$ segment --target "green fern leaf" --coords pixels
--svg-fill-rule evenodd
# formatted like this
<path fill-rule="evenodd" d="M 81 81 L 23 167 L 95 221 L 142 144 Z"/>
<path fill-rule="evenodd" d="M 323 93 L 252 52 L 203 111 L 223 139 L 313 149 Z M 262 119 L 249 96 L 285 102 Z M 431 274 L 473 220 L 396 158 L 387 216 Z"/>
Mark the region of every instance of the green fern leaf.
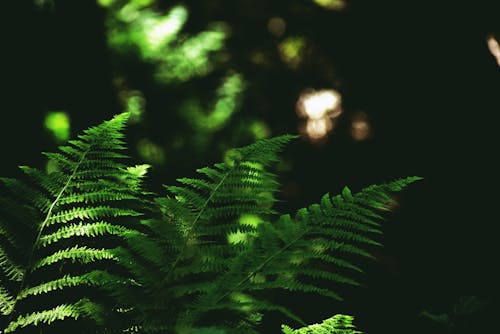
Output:
<path fill-rule="evenodd" d="M 360 285 L 352 274 L 360 271 L 353 261 L 352 255 L 372 257 L 366 247 L 380 246 L 379 242 L 374 239 L 380 232 L 380 216 L 376 211 L 389 206 L 393 202 L 389 194 L 394 191 L 399 191 L 419 178 L 406 178 L 382 185 L 368 187 L 355 195 L 345 187 L 341 195 L 334 196 L 324 196 L 319 204 L 314 204 L 297 212 L 294 218 L 287 215 L 281 216 L 275 224 L 263 223 L 258 226 L 252 245 L 236 256 L 228 266 L 228 270 L 213 283 L 212 288 L 206 292 L 196 301 L 195 308 L 201 314 L 218 309 L 220 303 L 225 303 L 232 310 L 242 309 L 243 305 L 236 302 L 227 302 L 234 293 L 251 294 L 255 291 L 275 289 L 280 289 L 296 292 L 314 293 L 340 300 L 340 295 L 332 289 L 332 284 Z M 254 280 L 258 275 L 260 280 Z"/>
<path fill-rule="evenodd" d="M 282 332 L 285 334 L 359 334 L 363 333 L 356 330 L 353 324 L 353 317 L 345 315 L 338 314 L 324 321 L 320 324 L 315 324 L 311 325 L 301 328 L 295 330 L 290 327 L 286 325 L 282 325 Z"/>
<path fill-rule="evenodd" d="M 22 328 L 31 325 L 36 326 L 40 324 L 50 324 L 55 321 L 62 320 L 69 318 L 77 319 L 83 316 L 91 318 L 98 323 L 104 322 L 103 320 L 99 315 L 103 313 L 101 306 L 86 299 L 82 299 L 73 304 L 66 304 L 60 305 L 51 309 L 33 313 L 23 316 L 19 316 L 15 321 L 11 322 L 5 330 L 5 333 L 10 333 L 15 332 L 18 327 Z"/>
<path fill-rule="evenodd" d="M 139 210 L 147 204 L 141 197 L 141 179 L 147 170 L 146 166 L 126 167 L 119 159 L 127 158 L 124 154 L 123 130 L 129 114 L 122 114 L 97 126 L 90 128 L 56 153 L 44 153 L 46 157 L 56 163 L 59 171 L 48 174 L 35 168 L 23 166 L 21 170 L 26 174 L 28 181 L 4 178 L 0 180 L 12 196 L 1 200 L 0 251 L 0 309 L 7 324 L 5 332 L 13 332 L 20 328 L 48 324 L 68 318 L 93 320 L 100 324 L 110 320 L 109 316 L 113 311 L 111 305 L 104 307 L 101 302 L 109 303 L 109 297 L 114 298 L 116 305 L 130 305 L 133 297 L 127 296 L 125 285 L 130 285 L 131 281 L 120 276 L 128 274 L 116 255 L 121 243 L 126 244 L 126 237 L 134 231 L 129 219 L 141 215 Z M 74 304 L 75 296 L 64 292 L 77 287 L 83 298 Z M 113 274 L 100 270 L 105 265 Z M 21 247 L 29 250 L 23 253 L 17 250 Z M 71 264 L 79 263 L 79 268 Z"/>

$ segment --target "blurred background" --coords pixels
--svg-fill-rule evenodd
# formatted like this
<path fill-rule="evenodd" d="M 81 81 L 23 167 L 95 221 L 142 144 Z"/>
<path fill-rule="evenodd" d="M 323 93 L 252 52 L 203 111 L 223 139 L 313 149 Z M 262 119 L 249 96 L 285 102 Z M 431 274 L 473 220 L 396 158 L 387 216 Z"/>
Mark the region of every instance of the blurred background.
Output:
<path fill-rule="evenodd" d="M 420 175 L 426 179 L 397 197 L 398 204 L 385 225 L 384 248 L 377 250 L 376 260 L 366 264 L 365 287 L 344 290 L 345 302 L 335 303 L 303 296 L 287 297 L 288 304 L 297 306 L 306 320 L 315 323 L 336 313 L 354 314 L 359 328 L 368 333 L 473 333 L 493 329 L 499 294 L 497 216 L 499 110 L 500 106 L 500 24 L 498 6 L 491 2 L 413 2 L 378 0 L 242 0 L 182 1 L 148 0 L 21 0 L 2 3 L 0 67 L 2 75 L 0 132 L 1 176 L 18 176 L 17 166 L 27 164 L 49 170 L 54 167 L 41 156 L 40 151 L 50 151 L 80 131 L 125 110 L 133 113 L 127 137 L 133 162 L 153 165 L 148 183 L 152 190 L 161 192 L 161 184 L 173 184 L 176 178 L 194 175 L 194 169 L 223 160 L 229 149 L 283 133 L 301 134 L 285 151 L 283 160 L 276 168 L 283 184 L 278 211 L 292 212 L 319 199 L 326 192 L 336 193 L 346 184 L 355 189 L 409 175 Z M 274 314 L 264 319 L 263 332 L 284 321 Z"/>

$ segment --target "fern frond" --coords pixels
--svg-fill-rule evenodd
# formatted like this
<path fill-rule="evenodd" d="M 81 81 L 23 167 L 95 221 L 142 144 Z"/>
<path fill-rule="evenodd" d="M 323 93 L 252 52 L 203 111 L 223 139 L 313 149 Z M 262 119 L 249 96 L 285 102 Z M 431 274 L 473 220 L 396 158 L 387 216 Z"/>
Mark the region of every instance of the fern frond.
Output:
<path fill-rule="evenodd" d="M 0 286 L 0 313 L 5 316 L 10 314 L 14 305 L 14 297 L 4 288 Z"/>
<path fill-rule="evenodd" d="M 406 178 L 382 185 L 368 187 L 356 194 L 352 194 L 348 188 L 343 189 L 342 194 L 334 196 L 327 195 L 322 198 L 319 204 L 313 204 L 297 212 L 294 218 L 288 215 L 281 216 L 275 224 L 262 223 L 257 227 L 256 236 L 250 246 L 233 258 L 228 270 L 215 281 L 212 289 L 200 297 L 195 306 L 200 313 L 209 312 L 216 305 L 222 303 L 235 293 L 252 293 L 260 290 L 279 289 L 317 294 L 340 300 L 341 296 L 332 289 L 332 284 L 340 284 L 359 285 L 353 274 L 360 269 L 355 265 L 352 255 L 371 257 L 370 252 L 364 248 L 381 245 L 375 238 L 381 232 L 380 221 L 381 217 L 376 210 L 385 209 L 392 203 L 391 192 L 398 191 L 419 178 Z M 254 279 L 258 274 L 262 278 L 258 280 Z M 242 306 L 232 305 L 237 308 Z"/>
<path fill-rule="evenodd" d="M 23 316 L 19 316 L 15 321 L 11 322 L 5 330 L 5 333 L 12 333 L 19 327 L 23 328 L 32 325 L 36 326 L 40 324 L 50 324 L 58 320 L 62 320 L 69 318 L 77 319 L 83 316 L 93 319 L 98 323 L 103 322 L 103 319 L 98 315 L 102 314 L 102 308 L 99 304 L 94 303 L 87 299 L 82 299 L 73 304 L 63 304 L 48 310 L 45 310 L 40 312 L 36 312 Z"/>
<path fill-rule="evenodd" d="M 311 325 L 301 328 L 295 330 L 290 327 L 286 325 L 282 325 L 282 332 L 285 334 L 361 334 L 363 333 L 356 330 L 353 324 L 353 318 L 352 316 L 337 314 L 319 324 L 315 324 Z"/>
<path fill-rule="evenodd" d="M 46 256 L 40 260 L 34 263 L 31 268 L 32 271 L 64 260 L 69 260 L 72 262 L 78 262 L 83 264 L 95 262 L 97 260 L 116 260 L 114 255 L 112 251 L 104 248 L 100 249 L 95 249 L 84 246 L 76 246 L 58 251 L 50 255 Z"/>
<path fill-rule="evenodd" d="M 101 300 L 110 303 L 109 298 L 114 298 L 119 305 L 127 300 L 123 287 L 131 282 L 115 274 L 126 271 L 116 255 L 116 248 L 127 241 L 122 237 L 133 231 L 128 219 L 142 215 L 138 210 L 147 205 L 141 198 L 141 179 L 148 167 L 127 167 L 119 160 L 127 157 L 122 152 L 125 148 L 122 132 L 129 114 L 121 114 L 108 121 L 84 131 L 76 140 L 71 140 L 56 153 L 44 153 L 46 157 L 57 164 L 59 171 L 48 174 L 38 169 L 24 166 L 20 168 L 27 175 L 28 182 L 5 178 L 1 180 L 15 201 L 9 204 L 9 199 L 0 202 L 5 213 L 1 217 L 0 236 L 0 290 L 1 309 L 4 315 L 8 316 L 6 332 L 12 332 L 19 328 L 45 323 L 49 324 L 57 320 L 85 318 L 106 320 L 102 312 L 110 313 L 111 307 L 105 308 L 99 306 Z M 77 286 L 82 299 L 73 305 L 76 296 L 65 295 L 64 291 Z M 70 263 L 84 264 L 88 273 L 82 272 Z M 19 244 L 28 249 L 27 254 L 16 252 Z M 101 271 L 104 264 L 110 272 Z M 22 219 L 28 213 L 31 219 Z M 18 225 L 17 220 L 26 224 Z M 96 293 L 96 286 L 101 293 Z M 59 269 L 52 268 L 57 264 Z"/>
<path fill-rule="evenodd" d="M 46 225 L 47 226 L 60 223 L 66 223 L 76 219 L 81 220 L 96 220 L 110 217 L 131 216 L 138 216 L 142 214 L 138 212 L 133 210 L 113 207 L 105 205 L 107 206 L 85 207 L 74 207 L 68 210 L 63 210 L 53 215 L 47 220 Z"/>
<path fill-rule="evenodd" d="M 183 186 L 169 186 L 165 188 L 174 196 L 157 202 L 166 206 L 162 210 L 168 212 L 168 219 L 172 221 L 183 236 L 178 253 L 165 280 L 169 280 L 178 266 L 186 257 L 186 252 L 189 244 L 201 239 L 206 243 L 200 243 L 204 253 L 211 245 L 208 240 L 216 240 L 235 231 L 235 225 L 234 220 L 243 214 L 255 214 L 266 215 L 274 213 L 271 208 L 273 201 L 272 195 L 277 189 L 275 175 L 266 171 L 262 168 L 278 160 L 278 152 L 294 137 L 286 135 L 269 139 L 264 139 L 246 147 L 233 150 L 230 161 L 226 163 L 215 164 L 213 168 L 206 167 L 198 170 L 200 174 L 205 175 L 206 179 L 183 178 L 178 180 Z"/>
<path fill-rule="evenodd" d="M 105 271 L 101 270 L 93 270 L 93 271 L 80 275 L 74 276 L 67 274 L 60 278 L 50 281 L 25 289 L 18 294 L 17 300 L 21 300 L 26 298 L 29 296 L 34 296 L 51 292 L 57 290 L 63 290 L 69 287 L 83 286 L 84 285 L 104 288 L 111 289 L 123 284 L 126 280 L 115 275 L 112 275 Z"/>
<path fill-rule="evenodd" d="M 22 279 L 24 275 L 24 270 L 7 255 L 3 248 L 4 247 L 0 247 L 0 268 L 5 276 L 10 280 L 12 281 L 16 281 L 20 282 Z"/>
<path fill-rule="evenodd" d="M 53 233 L 44 235 L 40 237 L 39 247 L 44 247 L 58 241 L 76 236 L 83 236 L 92 238 L 98 236 L 107 235 L 121 235 L 127 231 L 127 229 L 121 226 L 114 225 L 109 223 L 100 221 L 101 222 L 90 223 L 86 223 L 80 222 L 77 224 L 73 224 L 69 226 L 63 226 Z"/>
<path fill-rule="evenodd" d="M 233 150 L 227 162 L 204 168 L 198 170 L 200 178 L 180 178 L 177 186 L 166 186 L 169 196 L 155 199 L 165 221 L 155 219 L 143 220 L 144 233 L 124 233 L 123 237 L 127 241 L 128 249 L 116 249 L 115 253 L 120 260 L 135 276 L 134 280 L 140 285 L 150 287 L 146 297 L 151 301 L 149 307 L 143 304 L 142 317 L 139 326 L 143 332 L 148 327 L 152 334 L 156 328 L 168 328 L 170 332 L 176 323 L 175 316 L 187 305 L 186 301 L 191 300 L 210 289 L 210 285 L 204 280 L 227 270 L 232 255 L 240 251 L 238 246 L 228 244 L 227 238 L 230 233 L 255 233 L 255 226 L 238 224 L 239 217 L 247 213 L 262 216 L 273 214 L 272 206 L 278 185 L 275 175 L 265 170 L 265 167 L 278 160 L 277 154 L 293 136 L 284 136 L 275 138 L 262 140 L 247 147 Z M 158 314 L 171 314 L 172 317 L 159 322 L 153 315 Z"/>

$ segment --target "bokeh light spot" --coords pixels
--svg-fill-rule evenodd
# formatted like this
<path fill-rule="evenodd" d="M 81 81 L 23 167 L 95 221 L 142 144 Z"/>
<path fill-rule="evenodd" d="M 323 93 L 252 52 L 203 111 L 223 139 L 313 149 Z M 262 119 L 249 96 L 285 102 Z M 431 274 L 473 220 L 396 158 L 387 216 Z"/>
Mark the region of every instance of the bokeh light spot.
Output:
<path fill-rule="evenodd" d="M 336 118 L 342 113 L 341 104 L 341 95 L 336 91 L 332 89 L 324 89 L 319 91 L 311 90 L 306 90 L 301 94 L 297 103 L 297 113 L 301 118 L 305 119 L 299 127 L 301 134 L 313 141 L 319 141 L 327 137 L 327 136 L 334 127 Z"/>
<path fill-rule="evenodd" d="M 305 40 L 300 37 L 288 37 L 279 44 L 278 47 L 279 53 L 282 60 L 285 64 L 294 69 L 298 67 L 302 60 L 305 48 Z"/>
<path fill-rule="evenodd" d="M 328 112 L 332 112 L 336 110 L 339 106 L 341 101 L 340 94 L 336 91 L 332 89 L 327 89 L 329 90 L 324 90 L 308 92 L 303 93 L 299 99 L 298 106 L 298 110 L 299 114 L 303 115 L 311 119 L 320 119 L 324 117 Z"/>
<path fill-rule="evenodd" d="M 350 133 L 353 140 L 358 141 L 362 141 L 368 139 L 371 135 L 371 127 L 368 121 L 368 117 L 366 113 L 362 112 L 358 112 L 353 115 L 351 124 Z"/>
<path fill-rule="evenodd" d="M 106 8 L 106 7 L 110 7 L 112 5 L 117 1 L 115 0 L 97 0 L 98 5 L 99 5 Z"/>
<path fill-rule="evenodd" d="M 158 145 L 147 138 L 142 138 L 144 139 L 139 140 L 137 146 L 137 151 L 140 157 L 145 161 L 154 165 L 161 165 L 165 163 L 165 154 L 163 149 Z"/>
<path fill-rule="evenodd" d="M 130 113 L 129 121 L 131 124 L 139 122 L 142 118 L 144 111 L 145 111 L 146 101 L 142 92 L 135 90 L 131 91 L 124 91 L 120 94 L 124 104 L 125 104 L 125 111 Z"/>
<path fill-rule="evenodd" d="M 63 142 L 68 140 L 70 136 L 70 120 L 69 116 L 66 112 L 62 111 L 54 111 L 48 113 L 45 118 L 44 125 L 45 127 L 57 142 Z"/>
<path fill-rule="evenodd" d="M 326 137 L 329 132 L 333 127 L 333 123 L 331 119 L 327 118 L 323 118 L 319 119 L 307 119 L 306 124 L 305 131 L 306 129 L 306 135 L 312 140 L 318 140 Z"/>
<path fill-rule="evenodd" d="M 266 123 L 262 121 L 255 121 L 251 123 L 249 128 L 251 133 L 254 137 L 254 139 L 261 139 L 269 137 L 271 135 L 271 131 Z"/>
<path fill-rule="evenodd" d="M 500 46 L 498 42 L 493 35 L 489 35 L 487 38 L 487 43 L 490 53 L 494 56 L 496 60 L 498 65 L 500 66 Z"/>
<path fill-rule="evenodd" d="M 345 0 L 313 0 L 316 4 L 324 8 L 331 10 L 340 10 L 344 8 L 345 8 L 346 4 Z"/>
<path fill-rule="evenodd" d="M 282 37 L 286 30 L 286 23 L 284 19 L 280 17 L 273 17 L 271 18 L 270 18 L 267 24 L 268 31 L 273 35 L 277 37 Z"/>

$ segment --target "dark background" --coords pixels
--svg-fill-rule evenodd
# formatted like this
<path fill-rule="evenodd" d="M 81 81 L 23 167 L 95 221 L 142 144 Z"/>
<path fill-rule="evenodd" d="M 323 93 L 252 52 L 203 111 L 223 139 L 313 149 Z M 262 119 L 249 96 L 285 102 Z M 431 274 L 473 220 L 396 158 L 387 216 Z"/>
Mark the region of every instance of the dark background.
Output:
<path fill-rule="evenodd" d="M 252 43 L 268 43 L 258 25 L 270 16 L 285 13 L 288 25 L 314 41 L 334 64 L 346 110 L 367 110 L 374 129 L 373 139 L 357 144 L 341 134 L 334 134 L 326 144 L 318 146 L 299 139 L 284 154 L 293 167 L 282 175 L 285 191 L 280 211 L 291 211 L 318 200 L 324 192 L 338 192 L 345 184 L 356 190 L 367 185 L 409 175 L 419 175 L 426 178 L 399 196 L 399 205 L 389 217 L 385 227 L 384 248 L 378 251 L 376 263 L 369 264 L 363 288 L 345 292 L 346 303 L 336 304 L 322 303 L 319 311 L 309 312 L 307 320 L 318 321 L 336 312 L 356 314 L 359 327 L 369 333 L 441 333 L 445 331 L 417 314 L 424 309 L 437 313 L 450 312 L 460 296 L 477 296 L 486 303 L 480 311 L 469 316 L 474 325 L 462 325 L 472 333 L 493 329 L 495 310 L 498 306 L 498 194 L 498 113 L 500 109 L 500 71 L 486 44 L 486 36 L 499 30 L 498 7 L 490 3 L 425 2 L 419 1 L 351 1 L 348 10 L 340 13 L 315 8 L 303 13 L 288 11 L 296 1 L 214 1 L 211 6 L 188 0 L 192 21 L 190 29 L 212 16 L 234 24 L 234 32 L 228 46 L 236 56 L 234 65 L 245 73 L 251 85 L 243 107 L 245 113 L 258 113 L 269 124 L 273 135 L 297 132 L 297 120 L 294 109 L 298 92 L 305 86 L 322 87 L 328 82 L 318 74 L 318 66 L 310 66 L 296 74 L 279 68 L 255 69 L 237 57 Z M 112 82 L 115 65 L 106 45 L 104 21 L 105 12 L 92 1 L 56 1 L 54 10 L 41 10 L 28 1 L 10 1 L 2 4 L 0 67 L 2 72 L 0 140 L 2 176 L 17 176 L 16 165 L 44 166 L 40 151 L 53 150 L 55 146 L 43 128 L 43 117 L 48 110 L 67 110 L 71 116 L 73 134 L 121 111 Z M 191 173 L 192 168 L 220 160 L 219 154 L 198 158 L 188 153 L 176 160 L 171 169 L 154 171 L 150 184 L 172 183 L 175 178 Z M 158 123 L 162 116 L 154 115 L 140 131 L 167 132 L 177 125 L 167 122 Z M 160 99 L 152 93 L 150 107 L 168 102 L 168 93 Z M 147 80 L 137 71 L 138 82 Z"/>

